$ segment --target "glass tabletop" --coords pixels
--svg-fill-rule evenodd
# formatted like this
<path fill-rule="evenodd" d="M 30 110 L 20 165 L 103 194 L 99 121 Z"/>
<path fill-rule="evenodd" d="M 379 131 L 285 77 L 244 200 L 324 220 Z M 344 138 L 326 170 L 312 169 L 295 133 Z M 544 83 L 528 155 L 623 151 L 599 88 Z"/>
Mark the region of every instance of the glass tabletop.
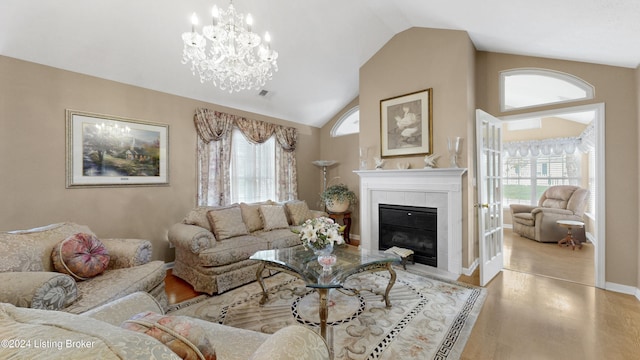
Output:
<path fill-rule="evenodd" d="M 336 256 L 336 263 L 328 270 L 323 270 L 323 266 L 318 262 L 318 256 L 311 250 L 303 246 L 294 247 L 282 249 L 264 250 L 257 252 L 249 258 L 277 265 L 296 274 L 302 278 L 308 287 L 317 288 L 340 288 L 348 277 L 356 273 L 373 269 L 383 270 L 389 264 L 402 261 L 398 255 L 378 251 L 372 251 L 345 245 L 335 247 L 332 254 Z"/>

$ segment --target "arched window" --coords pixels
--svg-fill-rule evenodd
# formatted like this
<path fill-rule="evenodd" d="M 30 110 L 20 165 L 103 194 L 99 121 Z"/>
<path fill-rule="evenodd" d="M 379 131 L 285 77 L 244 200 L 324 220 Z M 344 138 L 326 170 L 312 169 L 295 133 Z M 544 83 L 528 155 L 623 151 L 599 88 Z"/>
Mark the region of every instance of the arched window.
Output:
<path fill-rule="evenodd" d="M 500 100 L 501 111 L 508 111 L 518 109 L 568 102 L 590 99 L 594 98 L 594 89 L 592 85 L 573 75 L 555 71 L 542 69 L 525 68 L 504 71 L 500 73 Z"/>
<path fill-rule="evenodd" d="M 359 133 L 359 107 L 357 105 L 345 112 L 336 123 L 331 130 L 331 136 L 335 137 L 352 134 Z"/>

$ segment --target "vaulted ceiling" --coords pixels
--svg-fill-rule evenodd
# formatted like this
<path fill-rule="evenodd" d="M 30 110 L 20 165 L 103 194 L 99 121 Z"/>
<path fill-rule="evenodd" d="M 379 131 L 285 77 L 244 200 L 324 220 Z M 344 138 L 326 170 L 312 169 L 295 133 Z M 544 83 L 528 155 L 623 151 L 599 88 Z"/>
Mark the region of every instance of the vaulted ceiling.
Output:
<path fill-rule="evenodd" d="M 359 94 L 359 68 L 396 34 L 412 27 L 423 27 L 462 30 L 467 32 L 478 50 L 563 59 L 635 68 L 640 64 L 640 47 L 637 42 L 640 31 L 640 1 L 614 0 L 485 0 L 392 0 L 235 0 L 234 5 L 239 12 L 253 14 L 255 32 L 270 31 L 273 48 L 279 52 L 279 70 L 264 88 L 270 92 L 262 98 L 256 90 L 230 94 L 207 83 L 203 84 L 192 74 L 189 65 L 182 65 L 182 33 L 190 30 L 190 16 L 194 11 L 203 19 L 214 4 L 226 9 L 228 1 L 182 0 L 1 0 L 0 5 L 0 55 L 7 56 L 142 87 L 314 126 L 322 126 Z"/>

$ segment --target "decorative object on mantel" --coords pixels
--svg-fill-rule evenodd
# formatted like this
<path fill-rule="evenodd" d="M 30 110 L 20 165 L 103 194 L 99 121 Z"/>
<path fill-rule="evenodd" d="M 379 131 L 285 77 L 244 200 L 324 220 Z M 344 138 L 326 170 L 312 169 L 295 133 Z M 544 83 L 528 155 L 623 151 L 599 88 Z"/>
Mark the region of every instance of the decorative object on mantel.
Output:
<path fill-rule="evenodd" d="M 199 21 L 195 13 L 192 16 L 192 31 L 181 34 L 184 44 L 182 64 L 191 63 L 191 69 L 194 75 L 198 72 L 201 82 L 210 81 L 222 90 L 226 90 L 230 92 L 248 89 L 259 89 L 265 85 L 266 81 L 272 79 L 273 72 L 278 70 L 277 63 L 278 53 L 271 49 L 269 32 L 265 32 L 263 43 L 260 37 L 252 30 L 253 20 L 250 14 L 245 15 L 237 12 L 231 0 L 227 10 L 220 9 L 214 5 L 212 12 L 212 24 L 204 26 L 201 34 L 195 31 Z M 207 50 L 207 39 L 210 46 Z"/>
<path fill-rule="evenodd" d="M 432 89 L 426 89 L 420 91 L 387 99 L 380 101 L 382 157 L 432 154 Z"/>
<path fill-rule="evenodd" d="M 382 170 L 385 162 L 385 160 L 378 157 L 374 157 L 374 160 L 376 165 L 375 169 L 378 170 Z"/>
<path fill-rule="evenodd" d="M 346 185 L 342 184 L 335 184 L 337 185 L 332 185 L 325 189 L 321 195 L 321 200 L 325 203 L 327 210 L 333 213 L 342 213 L 346 211 L 351 205 L 355 205 L 358 199 L 355 193 L 349 189 Z"/>
<path fill-rule="evenodd" d="M 326 176 L 327 172 L 327 168 L 332 166 L 338 163 L 337 161 L 333 160 L 316 160 L 311 163 L 317 166 L 322 168 L 323 172 L 323 191 L 325 191 L 327 187 L 327 178 Z"/>
<path fill-rule="evenodd" d="M 455 168 L 459 168 L 458 162 L 458 158 L 460 154 L 462 145 L 462 137 L 449 138 L 448 136 L 447 140 L 450 162 L 450 167 Z"/>
<path fill-rule="evenodd" d="M 411 166 L 409 162 L 399 162 L 401 163 L 397 163 L 396 167 L 400 170 L 405 170 L 410 168 Z"/>
<path fill-rule="evenodd" d="M 425 166 L 425 168 L 435 168 L 436 166 L 436 160 L 441 156 L 438 154 L 434 154 L 430 155 L 426 155 L 424 158 Z"/>
<path fill-rule="evenodd" d="M 367 168 L 368 159 L 369 155 L 372 150 L 372 147 L 366 147 L 362 146 L 360 147 L 359 148 L 359 169 L 362 170 L 366 170 Z"/>

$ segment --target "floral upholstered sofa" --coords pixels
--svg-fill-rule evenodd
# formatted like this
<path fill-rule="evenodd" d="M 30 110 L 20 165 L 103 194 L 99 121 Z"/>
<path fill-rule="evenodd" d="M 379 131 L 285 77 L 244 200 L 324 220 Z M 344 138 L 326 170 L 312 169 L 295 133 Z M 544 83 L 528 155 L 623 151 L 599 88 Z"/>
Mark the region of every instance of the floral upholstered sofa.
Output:
<path fill-rule="evenodd" d="M 283 203 L 269 201 L 257 203 L 243 203 L 222 207 L 198 207 L 190 211 L 182 222 L 175 224 L 170 228 L 168 236 L 170 243 L 174 245 L 176 257 L 173 274 L 190 283 L 196 291 L 212 294 L 222 292 L 256 280 L 256 274 L 259 264 L 248 257 L 260 250 L 291 247 L 301 245 L 300 237 L 290 230 L 303 223 L 306 219 L 328 215 L 320 211 L 310 210 L 306 202 L 297 200 Z"/>
<path fill-rule="evenodd" d="M 288 326 L 271 335 L 232 327 L 184 316 L 164 315 L 162 308 L 149 293 L 136 292 L 98 307 L 79 315 L 65 312 L 23 308 L 0 302 L 0 336 L 3 340 L 3 345 L 0 349 L 0 359 L 35 359 L 45 358 L 66 359 L 210 359 L 227 360 L 260 359 L 296 360 L 300 359 L 315 360 L 329 359 L 329 348 L 322 337 L 310 329 L 299 325 Z"/>
<path fill-rule="evenodd" d="M 154 296 L 162 306 L 166 306 L 167 300 L 164 285 L 166 270 L 162 261 L 150 261 L 152 249 L 150 241 L 137 239 L 98 239 L 87 226 L 70 223 L 58 223 L 35 229 L 6 232 L 0 232 L 0 302 L 12 304 L 16 306 L 50 310 L 58 310 L 78 314 L 137 291 L 147 292 Z"/>

